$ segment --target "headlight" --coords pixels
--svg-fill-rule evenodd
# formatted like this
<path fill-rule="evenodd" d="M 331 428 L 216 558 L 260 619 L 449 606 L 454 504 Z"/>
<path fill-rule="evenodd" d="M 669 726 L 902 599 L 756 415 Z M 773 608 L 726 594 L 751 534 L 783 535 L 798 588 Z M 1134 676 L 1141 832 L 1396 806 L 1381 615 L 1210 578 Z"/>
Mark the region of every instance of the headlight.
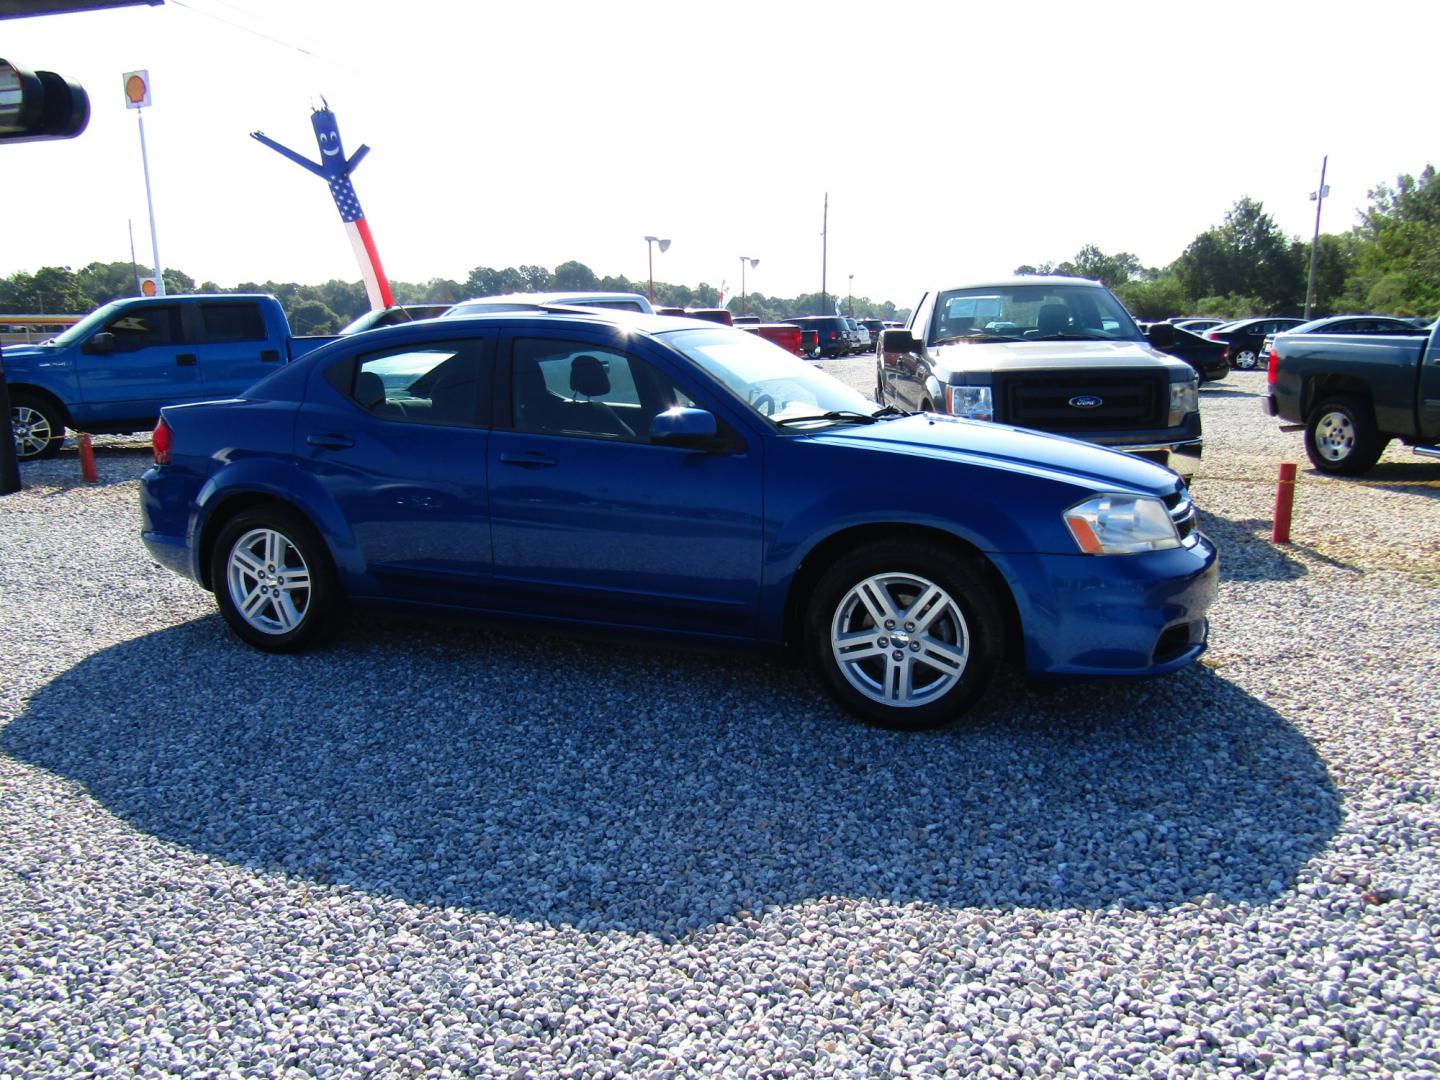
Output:
<path fill-rule="evenodd" d="M 947 411 L 950 415 L 985 421 L 994 421 L 994 414 L 992 389 L 987 386 L 975 387 L 946 385 L 945 396 Z"/>
<path fill-rule="evenodd" d="M 1171 383 L 1170 388 L 1170 400 L 1169 407 L 1171 415 L 1170 425 L 1175 426 L 1182 422 L 1184 416 L 1199 411 L 1198 376 L 1193 374 L 1188 384 Z"/>
<path fill-rule="evenodd" d="M 1180 547 L 1181 540 L 1163 502 L 1153 497 L 1116 494 L 1097 495 L 1073 507 L 1064 513 L 1065 522 L 1081 551 L 1088 554 L 1125 554 Z"/>

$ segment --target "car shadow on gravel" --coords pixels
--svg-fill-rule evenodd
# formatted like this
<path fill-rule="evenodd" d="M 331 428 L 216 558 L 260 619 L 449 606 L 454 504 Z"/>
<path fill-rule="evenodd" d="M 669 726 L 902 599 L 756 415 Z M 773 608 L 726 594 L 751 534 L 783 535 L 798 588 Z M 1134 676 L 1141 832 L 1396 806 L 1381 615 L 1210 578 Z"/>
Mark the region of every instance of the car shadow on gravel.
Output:
<path fill-rule="evenodd" d="M 134 829 L 231 864 L 389 897 L 581 928 L 677 935 L 750 911 L 820 896 L 870 897 L 953 909 L 1165 907 L 1211 895 L 1225 902 L 1264 903 L 1281 896 L 1338 831 L 1341 800 L 1314 748 L 1283 717 L 1199 664 L 1159 680 L 1030 686 L 1002 674 L 971 721 L 943 732 L 906 735 L 867 728 L 837 712 L 802 671 L 769 659 L 684 653 L 378 620 L 360 621 L 338 645 L 303 657 L 265 656 L 236 643 L 213 616 L 100 651 L 44 686 L 0 735 L 0 750 L 76 783 Z"/>
<path fill-rule="evenodd" d="M 1262 518 L 1231 519 L 1205 511 L 1196 511 L 1200 529 L 1220 550 L 1220 577 L 1226 581 L 1288 581 L 1306 576 L 1310 572 L 1305 564 L 1293 556 L 1291 545 L 1278 545 L 1267 539 L 1273 523 Z"/>

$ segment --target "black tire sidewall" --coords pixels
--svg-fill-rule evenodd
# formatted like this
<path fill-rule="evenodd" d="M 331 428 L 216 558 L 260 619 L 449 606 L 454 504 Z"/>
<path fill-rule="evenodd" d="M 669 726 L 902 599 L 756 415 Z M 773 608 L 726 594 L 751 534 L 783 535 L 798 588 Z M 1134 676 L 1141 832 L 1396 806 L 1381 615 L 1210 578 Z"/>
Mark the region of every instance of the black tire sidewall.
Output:
<path fill-rule="evenodd" d="M 1000 659 L 1002 638 L 1001 606 L 990 583 L 972 560 L 936 542 L 896 540 L 875 542 L 844 555 L 820 578 L 811 594 L 805 616 L 805 651 L 823 687 L 843 708 L 870 723 L 891 729 L 915 731 L 947 726 L 955 721 L 982 696 Z M 858 582 L 876 573 L 909 572 L 941 586 L 960 607 L 970 639 L 970 657 L 959 682 L 935 702 L 909 708 L 889 707 L 874 701 L 851 686 L 841 671 L 830 648 L 830 626 L 841 598 Z"/>
<path fill-rule="evenodd" d="M 319 644 L 336 630 L 344 605 L 338 580 L 329 552 L 317 531 L 298 513 L 286 507 L 275 505 L 244 510 L 226 523 L 218 535 L 211 553 L 211 584 L 222 615 L 233 632 L 247 643 L 262 650 L 276 652 L 298 652 Z M 311 599 L 299 625 L 284 634 L 267 634 L 250 625 L 237 608 L 229 592 L 228 567 L 234 546 L 241 536 L 257 528 L 271 529 L 284 535 L 299 551 L 310 572 Z"/>

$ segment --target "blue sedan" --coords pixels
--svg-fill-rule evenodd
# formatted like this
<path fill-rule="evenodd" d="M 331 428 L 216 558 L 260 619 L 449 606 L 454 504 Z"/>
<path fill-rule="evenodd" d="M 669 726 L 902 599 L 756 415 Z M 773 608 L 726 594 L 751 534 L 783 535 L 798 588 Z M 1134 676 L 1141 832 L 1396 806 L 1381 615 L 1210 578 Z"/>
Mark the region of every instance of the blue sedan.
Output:
<path fill-rule="evenodd" d="M 155 462 L 142 481 L 143 540 L 154 559 L 212 591 L 233 633 L 259 649 L 287 652 L 314 646 L 335 632 L 351 608 L 405 608 L 543 628 L 566 626 L 724 644 L 786 647 L 806 656 L 836 702 L 868 721 L 905 730 L 938 726 L 957 718 L 979 698 L 999 662 L 1012 657 L 1035 675 L 1159 675 L 1190 663 L 1203 651 L 1218 572 L 1216 550 L 1198 530 L 1185 483 L 1169 469 L 1095 445 L 996 424 L 883 409 L 782 349 L 742 331 L 685 319 L 558 309 L 413 323 L 343 338 L 272 374 L 237 399 L 166 407 L 155 433 Z"/>

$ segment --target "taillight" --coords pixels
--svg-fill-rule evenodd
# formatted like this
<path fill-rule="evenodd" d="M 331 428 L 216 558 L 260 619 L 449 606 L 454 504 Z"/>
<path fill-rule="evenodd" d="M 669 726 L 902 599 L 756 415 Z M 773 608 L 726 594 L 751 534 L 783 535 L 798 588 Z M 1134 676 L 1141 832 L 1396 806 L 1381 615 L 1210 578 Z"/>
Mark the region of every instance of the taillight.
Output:
<path fill-rule="evenodd" d="M 153 431 L 152 438 L 153 459 L 156 465 L 170 465 L 173 440 L 173 431 L 162 416 Z"/>
<path fill-rule="evenodd" d="M 1208 339 L 1213 341 L 1220 342 L 1224 341 L 1215 332 L 1206 332 L 1204 336 Z"/>
<path fill-rule="evenodd" d="M 838 332 L 832 329 L 830 332 L 830 339 L 833 340 L 838 337 Z"/>
<path fill-rule="evenodd" d="M 1277 382 L 1278 360 L 1277 348 L 1272 344 L 1267 361 L 1267 384 L 1272 386 Z"/>

